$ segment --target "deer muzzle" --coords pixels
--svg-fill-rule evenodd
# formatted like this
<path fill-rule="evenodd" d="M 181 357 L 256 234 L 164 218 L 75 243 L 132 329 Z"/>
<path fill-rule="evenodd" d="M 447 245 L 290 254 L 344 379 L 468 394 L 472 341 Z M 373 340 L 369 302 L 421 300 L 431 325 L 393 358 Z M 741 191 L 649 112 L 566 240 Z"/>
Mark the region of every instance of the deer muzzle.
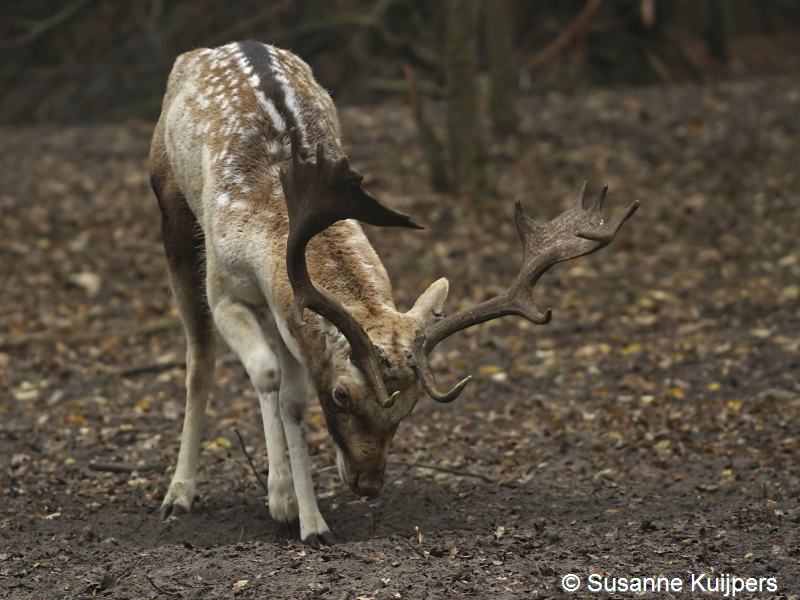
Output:
<path fill-rule="evenodd" d="M 383 486 L 384 482 L 385 462 L 381 468 L 375 469 L 355 468 L 350 461 L 348 461 L 341 450 L 337 445 L 336 449 L 337 465 L 340 477 L 350 488 L 356 495 L 369 498 L 377 497 Z"/>

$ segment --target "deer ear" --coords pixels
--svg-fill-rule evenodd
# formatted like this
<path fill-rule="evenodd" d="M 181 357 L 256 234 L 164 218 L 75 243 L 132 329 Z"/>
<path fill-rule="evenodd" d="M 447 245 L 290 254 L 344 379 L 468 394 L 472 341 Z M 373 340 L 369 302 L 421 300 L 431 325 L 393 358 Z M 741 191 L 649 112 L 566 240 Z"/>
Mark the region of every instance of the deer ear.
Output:
<path fill-rule="evenodd" d="M 332 324 L 322 317 L 317 316 L 319 322 L 324 336 L 325 344 L 325 352 L 329 355 L 335 356 L 342 362 L 348 361 L 351 350 L 350 345 L 343 334 Z"/>
<path fill-rule="evenodd" d="M 428 287 L 428 289 L 418 298 L 413 307 L 406 313 L 415 318 L 422 327 L 424 327 L 440 319 L 443 314 L 444 304 L 448 294 L 449 288 L 449 281 L 445 278 L 440 278 Z"/>

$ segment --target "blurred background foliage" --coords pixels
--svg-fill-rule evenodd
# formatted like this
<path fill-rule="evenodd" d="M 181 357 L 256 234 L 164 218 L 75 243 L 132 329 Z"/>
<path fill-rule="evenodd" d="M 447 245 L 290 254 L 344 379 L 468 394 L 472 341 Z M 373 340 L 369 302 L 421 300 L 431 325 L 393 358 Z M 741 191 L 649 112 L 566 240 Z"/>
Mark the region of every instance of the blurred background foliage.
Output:
<path fill-rule="evenodd" d="M 319 81 L 330 89 L 338 103 L 367 103 L 389 95 L 416 98 L 418 114 L 425 99 L 444 98 L 467 85 L 492 114 L 496 132 L 514 128 L 513 95 L 605 85 L 666 84 L 797 70 L 800 4 L 792 0 L 334 0 L 128 0 L 30 0 L 0 5 L 0 43 L 5 57 L 0 68 L 0 119 L 3 123 L 44 122 L 74 123 L 157 117 L 166 76 L 176 55 L 188 49 L 251 37 L 293 50 L 311 64 Z"/>

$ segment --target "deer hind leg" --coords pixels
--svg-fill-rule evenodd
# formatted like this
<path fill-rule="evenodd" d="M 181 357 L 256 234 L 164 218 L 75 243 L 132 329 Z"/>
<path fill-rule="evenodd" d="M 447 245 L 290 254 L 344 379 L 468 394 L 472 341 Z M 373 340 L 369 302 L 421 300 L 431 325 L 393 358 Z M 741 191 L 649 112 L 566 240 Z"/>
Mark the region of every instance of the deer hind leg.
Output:
<path fill-rule="evenodd" d="M 298 362 L 278 336 L 278 352 L 281 367 L 280 402 L 281 417 L 287 442 L 291 468 L 294 480 L 294 488 L 298 503 L 301 540 L 314 545 L 330 544 L 333 540 L 330 530 L 319 510 L 313 484 L 309 454 L 303 426 L 303 415 L 309 395 L 308 374 L 305 366 Z"/>
<path fill-rule="evenodd" d="M 184 327 L 186 339 L 186 406 L 177 465 L 161 508 L 162 519 L 189 511 L 195 498 L 197 473 L 201 438 L 201 432 L 215 361 L 213 324 L 206 299 L 204 273 L 203 238 L 199 236 L 196 220 L 173 178 L 169 167 L 162 169 L 152 168 L 151 179 L 162 214 L 162 232 L 171 284 Z"/>
<path fill-rule="evenodd" d="M 279 397 L 282 375 L 278 359 L 270 347 L 257 316 L 250 307 L 219 291 L 221 286 L 215 284 L 212 266 L 209 271 L 209 297 L 215 322 L 222 336 L 244 365 L 249 377 L 257 392 L 261 409 L 269 461 L 268 490 L 268 504 L 271 516 L 277 523 L 290 524 L 298 519 L 298 505 L 294 490 L 291 466 L 287 458 L 287 446 L 281 419 Z"/>

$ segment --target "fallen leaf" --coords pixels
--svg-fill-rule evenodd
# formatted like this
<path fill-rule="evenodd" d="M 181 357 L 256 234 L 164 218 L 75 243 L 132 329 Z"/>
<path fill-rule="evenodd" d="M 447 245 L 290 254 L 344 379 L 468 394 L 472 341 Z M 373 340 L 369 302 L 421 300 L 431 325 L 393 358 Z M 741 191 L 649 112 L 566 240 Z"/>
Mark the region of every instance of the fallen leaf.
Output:
<path fill-rule="evenodd" d="M 736 412 L 740 411 L 743 405 L 741 401 L 742 400 L 735 399 L 731 399 L 733 400 L 729 400 L 726 404 L 726 407 L 731 410 Z"/>
<path fill-rule="evenodd" d="M 96 296 L 99 292 L 101 288 L 101 277 L 95 273 L 89 272 L 73 273 L 69 278 L 70 282 L 84 289 L 89 296 L 92 297 Z"/>
<path fill-rule="evenodd" d="M 631 343 L 622 349 L 622 353 L 624 356 L 628 356 L 642 352 L 642 345 L 638 343 Z"/>
<path fill-rule="evenodd" d="M 231 442 L 225 437 L 221 436 L 216 438 L 209 440 L 203 443 L 203 449 L 206 450 L 215 451 L 223 449 L 227 449 L 231 447 Z"/>

